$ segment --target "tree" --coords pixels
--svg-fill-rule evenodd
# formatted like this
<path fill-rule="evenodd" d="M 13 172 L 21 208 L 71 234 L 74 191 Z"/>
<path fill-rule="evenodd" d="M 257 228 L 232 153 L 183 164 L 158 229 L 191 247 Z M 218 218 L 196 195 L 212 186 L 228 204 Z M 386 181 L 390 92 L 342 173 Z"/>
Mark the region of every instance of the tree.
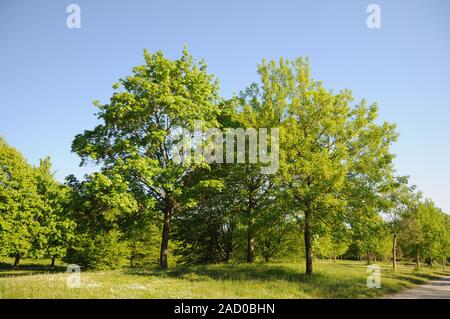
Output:
<path fill-rule="evenodd" d="M 40 231 L 40 225 L 38 220 L 41 215 L 40 205 L 42 204 L 38 195 L 35 175 L 33 169 L 26 161 L 20 152 L 8 145 L 6 141 L 0 137 L 0 253 L 14 257 L 14 270 L 19 267 L 20 257 L 33 253 L 33 241 Z"/>
<path fill-rule="evenodd" d="M 360 256 L 366 255 L 367 264 L 371 264 L 372 260 L 376 259 L 377 255 L 383 252 L 385 245 L 387 233 L 386 224 L 381 217 L 376 211 L 366 212 L 368 211 L 359 211 L 359 213 L 355 212 L 353 220 L 351 224 L 352 230 L 352 241 L 356 246 Z"/>
<path fill-rule="evenodd" d="M 76 136 L 71 148 L 82 158 L 82 164 L 91 159 L 106 169 L 113 168 L 130 183 L 130 190 L 136 193 L 138 198 L 152 199 L 155 210 L 161 213 L 163 221 L 160 257 L 160 266 L 166 269 L 168 265 L 167 256 L 170 228 L 173 216 L 192 201 L 185 197 L 188 189 L 197 185 L 189 184 L 189 178 L 192 172 L 199 167 L 207 166 L 205 162 L 182 165 L 175 161 L 173 149 L 188 135 L 193 138 L 193 127 L 196 120 L 201 120 L 204 128 L 218 126 L 216 118 L 219 113 L 217 92 L 218 88 L 215 78 L 208 74 L 206 65 L 203 61 L 197 62 L 185 49 L 180 59 L 172 61 L 168 59 L 160 52 L 153 54 L 144 50 L 145 64 L 134 68 L 133 75 L 121 79 L 113 86 L 116 90 L 108 104 L 95 103 L 99 110 L 98 117 L 103 123 L 98 125 L 95 129 Z M 185 136 L 179 134 L 183 127 Z"/>
<path fill-rule="evenodd" d="M 36 237 L 35 243 L 36 249 L 41 250 L 43 255 L 51 259 L 50 269 L 54 268 L 56 258 L 60 258 L 64 257 L 71 240 L 74 238 L 74 230 L 76 225 L 74 221 L 68 218 L 69 196 L 70 189 L 66 186 L 60 184 L 54 179 L 54 175 L 51 170 L 51 165 L 50 158 L 48 157 L 41 160 L 39 166 L 35 168 L 35 172 L 37 180 L 37 192 L 41 200 L 42 205 L 40 209 L 42 212 L 39 222 L 40 226 L 39 236 Z"/>
<path fill-rule="evenodd" d="M 284 204 L 281 196 L 277 196 L 264 207 L 257 222 L 256 228 L 258 231 L 256 235 L 256 238 L 259 243 L 257 252 L 267 263 L 271 258 L 295 256 L 296 258 L 301 252 L 302 247 L 298 243 L 300 236 L 299 228 L 300 228 L 299 222 L 294 218 L 288 208 Z"/>
<path fill-rule="evenodd" d="M 269 105 L 279 117 L 281 125 L 280 138 L 281 149 L 280 156 L 280 183 L 288 194 L 292 205 L 292 210 L 302 212 L 304 217 L 304 234 L 306 258 L 306 273 L 309 277 L 312 273 L 312 231 L 314 223 L 323 221 L 340 212 L 345 212 L 347 202 L 345 189 L 351 181 L 360 177 L 370 180 L 375 184 L 380 183 L 385 175 L 392 169 L 392 156 L 389 152 L 389 146 L 396 137 L 393 125 L 385 123 L 381 125 L 374 124 L 377 114 L 377 105 L 367 106 L 365 101 L 352 107 L 352 95 L 347 89 L 337 94 L 325 90 L 321 83 L 311 79 L 308 61 L 300 58 L 294 61 L 264 62 L 259 67 L 265 104 Z"/>
<path fill-rule="evenodd" d="M 416 206 L 408 211 L 402 221 L 403 230 L 401 235 L 402 243 L 402 247 L 405 252 L 415 258 L 417 268 L 420 268 L 420 262 L 422 259 L 426 259 L 430 265 L 436 257 L 441 258 L 440 250 L 442 242 L 445 242 L 444 225 L 444 214 L 430 199 L 426 199 L 423 201 L 419 201 Z"/>
<path fill-rule="evenodd" d="M 67 252 L 66 261 L 88 268 L 117 268 L 125 264 L 130 255 L 129 247 L 125 236 L 130 220 L 137 218 L 139 212 L 147 209 L 144 203 L 138 203 L 132 193 L 128 192 L 129 184 L 118 174 L 111 170 L 86 176 L 85 180 L 80 182 L 73 176 L 67 176 L 67 184 L 72 189 L 70 201 L 70 218 L 77 221 L 77 226 L 75 230 L 75 239 Z"/>
<path fill-rule="evenodd" d="M 213 178 L 210 174 L 214 174 L 214 178 L 221 180 L 216 183 L 215 191 L 211 191 L 211 186 L 202 182 L 203 187 L 198 188 L 195 196 L 197 205 L 186 208 L 181 215 L 176 218 L 174 222 L 174 238 L 180 243 L 174 253 L 180 256 L 181 261 L 185 263 L 209 263 L 226 262 L 230 260 L 238 244 L 236 237 L 236 233 L 238 225 L 238 213 L 235 209 L 235 198 L 232 190 L 225 187 L 219 175 L 227 169 L 223 166 L 210 171 L 206 179 Z M 198 176 L 199 179 L 205 179 L 205 176 Z"/>
<path fill-rule="evenodd" d="M 131 267 L 153 264 L 158 266 L 159 260 L 160 227 L 161 221 L 158 215 L 154 211 L 151 215 L 147 212 L 141 210 L 121 223 L 121 227 L 123 230 L 123 237 L 124 237 L 129 249 L 129 259 Z"/>
<path fill-rule="evenodd" d="M 425 199 L 425 201 L 419 205 L 418 212 L 418 217 L 420 225 L 423 235 L 422 239 L 419 244 L 419 251 L 427 261 L 428 264 L 431 265 L 436 257 L 440 257 L 439 254 L 439 244 L 442 238 L 443 222 L 442 211 L 435 205 L 433 201 L 429 199 Z"/>
<path fill-rule="evenodd" d="M 437 255 L 439 258 L 442 264 L 443 269 L 445 268 L 446 260 L 446 259 L 450 257 L 450 216 L 445 213 L 441 214 L 440 232 L 440 233 L 437 250 Z"/>
<path fill-rule="evenodd" d="M 401 227 L 402 225 L 401 220 L 408 210 L 414 209 L 413 206 L 417 203 L 419 194 L 414 194 L 415 186 L 408 186 L 408 177 L 404 176 L 395 178 L 387 183 L 383 191 L 384 195 L 383 210 L 386 218 L 388 229 L 392 237 L 392 259 L 393 271 L 396 272 L 397 252 L 397 246 L 398 236 L 401 231 Z"/>
<path fill-rule="evenodd" d="M 239 213 L 246 227 L 247 237 L 247 253 L 246 260 L 250 263 L 254 261 L 255 255 L 255 240 L 259 232 L 263 231 L 269 220 L 274 219 L 282 218 L 283 211 L 275 208 L 273 204 L 276 200 L 276 192 L 274 180 L 275 172 L 271 172 L 271 174 L 267 174 L 261 169 L 268 164 L 261 162 L 261 149 L 259 151 L 260 161 L 255 163 L 250 163 L 251 153 L 251 149 L 250 142 L 251 138 L 249 135 L 249 146 L 245 153 L 248 162 L 244 164 L 236 164 L 230 172 L 233 179 L 231 188 L 235 190 L 234 194 L 239 197 Z M 236 111 L 233 115 L 235 125 L 244 129 L 248 132 L 252 130 L 257 133 L 261 129 L 279 128 L 279 119 L 274 108 L 267 103 L 258 85 L 255 83 L 245 90 L 241 92 L 239 97 L 234 100 Z M 269 253 L 273 248 L 268 250 L 264 250 L 266 260 L 275 252 Z M 273 137 L 271 136 L 269 144 L 270 152 L 274 151 L 272 143 Z M 269 242 L 265 240 L 265 248 L 270 248 L 267 246 Z M 259 145 L 264 142 L 258 140 Z"/>

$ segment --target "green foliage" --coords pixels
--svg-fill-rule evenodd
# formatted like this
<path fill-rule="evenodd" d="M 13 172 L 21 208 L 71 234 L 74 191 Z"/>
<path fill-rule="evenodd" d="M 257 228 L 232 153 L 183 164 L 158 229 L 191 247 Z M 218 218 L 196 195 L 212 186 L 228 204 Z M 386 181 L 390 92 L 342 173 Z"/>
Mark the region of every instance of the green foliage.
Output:
<path fill-rule="evenodd" d="M 180 298 L 261 298 L 265 299 L 282 298 L 378 298 L 389 295 L 432 279 L 436 279 L 445 274 L 450 275 L 450 270 L 443 271 L 437 267 L 431 268 L 425 267 L 418 272 L 413 266 L 400 266 L 397 273 L 390 271 L 388 264 L 380 263 L 382 274 L 382 284 L 380 289 L 367 289 L 367 266 L 355 261 L 339 261 L 333 262 L 317 260 L 315 266 L 316 275 L 308 279 L 304 274 L 304 265 L 297 261 L 244 264 L 237 263 L 189 266 L 181 265 L 171 267 L 168 271 L 162 272 L 152 267 L 106 271 L 82 271 L 81 287 L 77 289 L 68 288 L 66 284 L 67 273 L 41 273 L 47 269 L 40 265 L 41 260 L 24 261 L 24 266 L 30 266 L 25 262 L 30 262 L 34 270 L 29 270 L 20 272 L 0 269 L 0 298 L 7 298 L 134 298 L 157 298 L 161 299 Z"/>
<path fill-rule="evenodd" d="M 180 243 L 174 253 L 180 256 L 180 261 L 187 263 L 207 263 L 226 262 L 233 258 L 236 249 L 239 242 L 237 239 L 238 216 L 233 204 L 234 199 L 231 192 L 221 183 L 215 185 L 215 187 L 207 186 L 196 195 L 196 205 L 192 207 L 187 208 L 180 217 L 175 219 L 173 232 L 174 238 Z M 213 169 L 214 174 L 219 177 L 219 168 Z M 202 172 L 211 176 L 212 173 Z"/>
<path fill-rule="evenodd" d="M 162 221 L 156 220 L 145 214 L 141 214 L 135 218 L 130 219 L 127 225 L 121 226 L 124 228 L 126 241 L 130 251 L 128 257 L 130 266 L 134 267 L 134 266 L 157 265 L 159 258 L 159 250 L 161 231 L 160 225 Z"/>
<path fill-rule="evenodd" d="M 33 169 L 26 161 L 22 155 L 15 149 L 9 146 L 3 138 L 0 138 L 0 249 L 2 254 L 12 256 L 29 256 L 36 252 L 33 248 L 33 239 L 40 233 L 40 227 L 38 219 L 43 213 L 40 209 L 41 203 L 37 191 L 37 184 Z"/>
<path fill-rule="evenodd" d="M 67 177 L 67 183 L 71 189 L 70 214 L 77 222 L 77 227 L 75 231 L 75 237 L 67 254 L 66 261 L 90 268 L 120 268 L 130 256 L 130 248 L 126 241 L 125 231 L 128 229 L 127 225 L 138 215 L 139 205 L 133 196 L 127 192 L 127 183 L 117 174 L 110 171 L 102 173 L 97 173 L 87 176 L 86 180 L 80 182 L 73 176 Z"/>
<path fill-rule="evenodd" d="M 299 223 L 291 217 L 289 213 L 280 214 L 275 208 L 272 215 L 268 213 L 258 220 L 256 239 L 256 255 L 261 257 L 265 261 L 267 262 L 271 260 L 291 258 L 296 259 L 304 255 L 304 247 Z"/>
<path fill-rule="evenodd" d="M 51 170 L 50 158 L 46 158 L 41 161 L 39 166 L 35 170 L 37 178 L 37 189 L 42 205 L 41 207 L 42 215 L 39 222 L 40 226 L 39 236 L 36 236 L 37 240 L 34 244 L 41 251 L 43 256 L 50 258 L 61 258 L 65 256 L 68 247 L 74 236 L 74 230 L 76 226 L 75 222 L 69 218 L 68 211 L 70 195 L 69 196 L 70 188 L 57 183 Z"/>
<path fill-rule="evenodd" d="M 390 143 L 396 139 L 394 125 L 385 123 L 381 125 L 376 125 L 377 105 L 368 106 L 364 100 L 356 105 L 352 105 L 353 98 L 347 89 L 337 94 L 326 90 L 321 83 L 313 80 L 310 75 L 309 61 L 301 59 L 264 62 L 259 67 L 262 85 L 262 106 L 277 116 L 281 131 L 280 144 L 281 142 L 279 185 L 286 193 L 286 198 L 291 204 L 291 211 L 304 220 L 307 273 L 312 274 L 312 232 L 318 223 L 332 223 L 336 220 L 342 220 L 341 213 L 349 221 L 353 214 L 373 214 L 377 207 L 375 201 L 373 207 L 356 208 L 351 203 L 362 203 L 356 198 L 365 193 L 369 195 L 369 200 L 375 197 L 385 178 L 391 174 L 393 155 L 389 151 Z"/>
<path fill-rule="evenodd" d="M 427 258 L 431 263 L 435 258 L 440 262 L 448 256 L 449 250 L 449 239 L 448 216 L 439 209 L 435 205 L 431 200 L 427 199 L 419 203 L 407 213 L 402 221 L 401 245 L 406 254 L 415 258 L 418 266 L 420 266 L 420 260 Z"/>
<path fill-rule="evenodd" d="M 8 145 L 4 139 L 0 137 L 0 165 L 1 169 L 0 176 L 0 232 L 1 254 L 17 258 L 14 266 L 18 268 L 18 263 L 21 257 L 31 256 L 36 257 L 59 258 L 64 257 L 68 246 L 73 237 L 74 222 L 68 218 L 66 209 L 68 204 L 68 189 L 56 181 L 51 170 L 50 158 L 46 158 L 41 161 L 39 166 L 35 168 L 28 164 L 21 154 L 16 150 Z"/>
<path fill-rule="evenodd" d="M 122 233 L 117 230 L 104 231 L 100 230 L 94 234 L 78 234 L 74 243 L 70 248 L 64 261 L 71 264 L 76 264 L 87 269 L 115 269 L 120 268 L 127 264 L 130 253 L 129 247 L 127 245 L 122 239 Z"/>
<path fill-rule="evenodd" d="M 133 68 L 131 75 L 121 78 L 113 87 L 114 91 L 108 103 L 94 102 L 100 124 L 76 136 L 71 149 L 80 156 L 82 165 L 92 161 L 100 167 L 99 172 L 88 175 L 81 182 L 71 175 L 63 186 L 54 179 L 49 158 L 44 158 L 36 168 L 29 165 L 20 153 L 0 138 L 0 255 L 16 257 L 16 264 L 21 257 L 58 258 L 91 269 L 111 269 L 129 265 L 136 267 L 158 264 L 163 268 L 168 267 L 168 256 L 183 263 L 193 264 L 245 261 L 249 262 L 302 257 L 306 260 L 305 273 L 311 276 L 313 257 L 336 259 L 341 256 L 369 261 L 392 258 L 394 267 L 398 256 L 416 260 L 418 267 L 421 260 L 444 262 L 450 255 L 450 218 L 429 200 L 423 200 L 405 176 L 396 176 L 390 147 L 397 137 L 394 124 L 377 122 L 378 106 L 362 100 L 355 103 L 349 89 L 334 93 L 311 77 L 309 63 L 306 59 L 263 61 L 258 67 L 259 83 L 254 83 L 229 100 L 219 98 L 217 79 L 208 73 L 205 62 L 195 60 L 185 49 L 179 59 L 169 60 L 160 51 L 152 54 L 144 50 L 144 64 Z M 267 163 L 250 163 L 250 146 L 245 149 L 246 163 L 208 164 L 204 161 L 180 164 L 175 158 L 187 155 L 177 147 L 184 137 L 194 138 L 194 122 L 201 120 L 202 128 L 280 129 L 279 170 L 274 174 L 266 174 L 261 170 Z M 269 151 L 275 150 L 273 141 L 269 138 Z"/>
<path fill-rule="evenodd" d="M 129 183 L 127 188 L 137 198 L 148 203 L 163 216 L 163 234 L 160 261 L 161 267 L 166 268 L 170 224 L 174 215 L 182 211 L 185 205 L 192 205 L 192 200 L 188 197 L 189 189 L 198 186 L 190 181 L 190 175 L 196 169 L 208 165 L 179 165 L 174 159 L 173 150 L 182 137 L 177 134 L 182 127 L 193 132 L 194 120 L 202 120 L 205 127 L 218 127 L 216 118 L 219 113 L 216 79 L 207 73 L 206 63 L 197 61 L 184 49 L 180 59 L 172 61 L 168 59 L 160 52 L 153 54 L 144 50 L 145 64 L 133 68 L 133 75 L 120 79 L 108 104 L 95 103 L 99 110 L 98 118 L 103 122 L 92 130 L 76 136 L 72 145 L 72 150 L 82 157 L 82 164 L 90 159 L 101 165 L 106 170 L 112 169 Z"/>

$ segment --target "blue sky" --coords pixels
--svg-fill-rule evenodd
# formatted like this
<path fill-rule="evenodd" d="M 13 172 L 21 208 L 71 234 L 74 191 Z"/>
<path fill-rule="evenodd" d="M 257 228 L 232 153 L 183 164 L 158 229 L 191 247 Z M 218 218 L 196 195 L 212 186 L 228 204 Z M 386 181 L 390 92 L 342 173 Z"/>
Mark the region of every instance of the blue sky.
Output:
<path fill-rule="evenodd" d="M 151 51 L 162 50 L 170 57 L 177 58 L 185 44 L 195 57 L 206 59 L 210 71 L 220 78 L 221 94 L 227 98 L 257 79 L 256 66 L 264 58 L 293 58 L 306 55 L 310 58 L 313 75 L 331 89 L 350 88 L 357 99 L 365 98 L 370 102 L 379 102 L 380 119 L 397 123 L 400 137 L 393 149 L 397 155 L 396 164 L 399 174 L 411 176 L 411 181 L 442 208 L 450 213 L 450 126 L 447 122 L 450 118 L 450 1 L 443 0 L 417 1 L 361 1 L 194 1 L 77 1 L 16 1 L 0 0 L 0 133 L 12 145 L 20 150 L 33 165 L 41 158 L 50 155 L 60 180 L 72 172 L 80 178 L 87 169 L 78 167 L 79 159 L 69 151 L 73 136 L 97 124 L 92 100 L 107 102 L 117 79 L 130 73 L 132 67 L 143 63 L 143 47 Z M 71 2 L 81 6 L 81 29 L 69 29 L 66 25 L 66 8 Z M 381 29 L 369 29 L 366 25 L 366 7 L 373 2 L 381 7 Z"/>

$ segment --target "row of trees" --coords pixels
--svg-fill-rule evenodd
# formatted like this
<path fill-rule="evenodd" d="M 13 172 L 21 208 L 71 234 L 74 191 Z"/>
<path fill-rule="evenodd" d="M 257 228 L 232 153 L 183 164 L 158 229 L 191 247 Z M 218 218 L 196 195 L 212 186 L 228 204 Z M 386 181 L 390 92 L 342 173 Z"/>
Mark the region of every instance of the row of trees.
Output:
<path fill-rule="evenodd" d="M 180 59 L 170 61 L 161 53 L 144 52 L 145 64 L 134 68 L 133 74 L 121 79 L 113 86 L 115 91 L 107 105 L 97 102 L 99 125 L 75 137 L 71 149 L 80 156 L 83 164 L 94 162 L 101 170 L 80 181 L 69 175 L 64 186 L 56 184 L 51 176 L 48 159 L 37 168 L 30 168 L 16 151 L 2 145 L 22 159 L 3 163 L 2 190 L 14 189 L 9 166 L 21 163 L 17 169 L 31 173 L 17 173 L 31 184 L 22 186 L 24 192 L 36 193 L 47 206 L 34 207 L 38 202 L 30 198 L 23 203 L 17 196 L 4 201 L 2 195 L 0 239 L 15 245 L 10 235 L 15 214 L 28 217 L 27 236 L 20 237 L 29 247 L 19 252 L 9 248 L 1 252 L 11 255 L 63 256 L 46 250 L 52 232 L 42 216 L 57 216 L 57 223 L 63 223 L 65 238 L 58 238 L 55 245 L 67 250 L 66 260 L 90 267 L 116 267 L 128 262 L 134 265 L 159 260 L 160 267 L 168 268 L 169 255 L 181 262 L 196 263 L 264 259 L 305 256 L 307 275 L 312 275 L 314 257 L 384 258 L 389 250 L 395 270 L 397 257 L 413 258 L 419 263 L 421 258 L 445 260 L 449 255 L 449 218 L 429 200 L 425 200 L 408 184 L 407 177 L 396 177 L 390 147 L 397 137 L 394 124 L 377 123 L 377 106 L 354 102 L 350 90 L 333 93 L 311 78 L 308 61 L 300 58 L 295 60 L 264 61 L 257 67 L 261 82 L 253 84 L 231 99 L 220 98 L 217 79 L 208 73 L 205 62 L 195 60 L 185 49 Z M 202 161 L 179 164 L 174 157 L 186 155 L 176 147 L 185 136 L 178 134 L 183 127 L 190 138 L 195 139 L 194 123 L 199 120 L 205 128 L 243 128 L 248 133 L 250 129 L 279 128 L 279 170 L 274 174 L 264 174 L 262 168 L 268 164 L 250 162 L 249 146 L 245 149 L 246 163 L 226 164 Z M 273 139 L 269 143 L 269 152 L 277 149 Z M 206 146 L 213 141 L 212 137 L 203 141 Z"/>
<path fill-rule="evenodd" d="M 46 257 L 51 259 L 51 267 L 54 267 L 55 259 L 65 256 L 69 242 L 73 239 L 75 224 L 66 214 L 69 188 L 56 182 L 51 171 L 49 158 L 42 159 L 38 167 L 32 167 L 17 150 L 9 146 L 4 139 L 0 137 L 0 254 L 14 257 L 14 268 L 18 268 L 22 255 L 37 258 Z"/>

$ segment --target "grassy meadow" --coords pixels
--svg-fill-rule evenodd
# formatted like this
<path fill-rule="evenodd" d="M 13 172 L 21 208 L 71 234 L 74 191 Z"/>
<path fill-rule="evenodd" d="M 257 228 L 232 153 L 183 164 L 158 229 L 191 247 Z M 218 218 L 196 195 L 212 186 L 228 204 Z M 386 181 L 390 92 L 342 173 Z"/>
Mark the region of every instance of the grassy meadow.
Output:
<path fill-rule="evenodd" d="M 450 275 L 450 271 L 437 266 L 433 268 L 424 267 L 419 271 L 412 265 L 399 265 L 396 273 L 392 272 L 390 265 L 381 263 L 381 289 L 369 289 L 366 285 L 367 275 L 365 263 L 356 261 L 340 261 L 316 260 L 315 265 L 315 272 L 312 278 L 307 278 L 304 274 L 304 263 L 300 261 L 245 264 L 223 264 L 192 266 L 174 266 L 165 272 L 154 268 L 125 268 L 121 270 L 105 271 L 81 272 L 81 288 L 68 288 L 66 282 L 68 275 L 65 271 L 65 265 L 59 263 L 54 271 L 48 271 L 48 260 L 23 260 L 20 270 L 11 270 L 11 260 L 3 258 L 0 262 L 0 298 L 379 298 L 444 275 Z"/>

